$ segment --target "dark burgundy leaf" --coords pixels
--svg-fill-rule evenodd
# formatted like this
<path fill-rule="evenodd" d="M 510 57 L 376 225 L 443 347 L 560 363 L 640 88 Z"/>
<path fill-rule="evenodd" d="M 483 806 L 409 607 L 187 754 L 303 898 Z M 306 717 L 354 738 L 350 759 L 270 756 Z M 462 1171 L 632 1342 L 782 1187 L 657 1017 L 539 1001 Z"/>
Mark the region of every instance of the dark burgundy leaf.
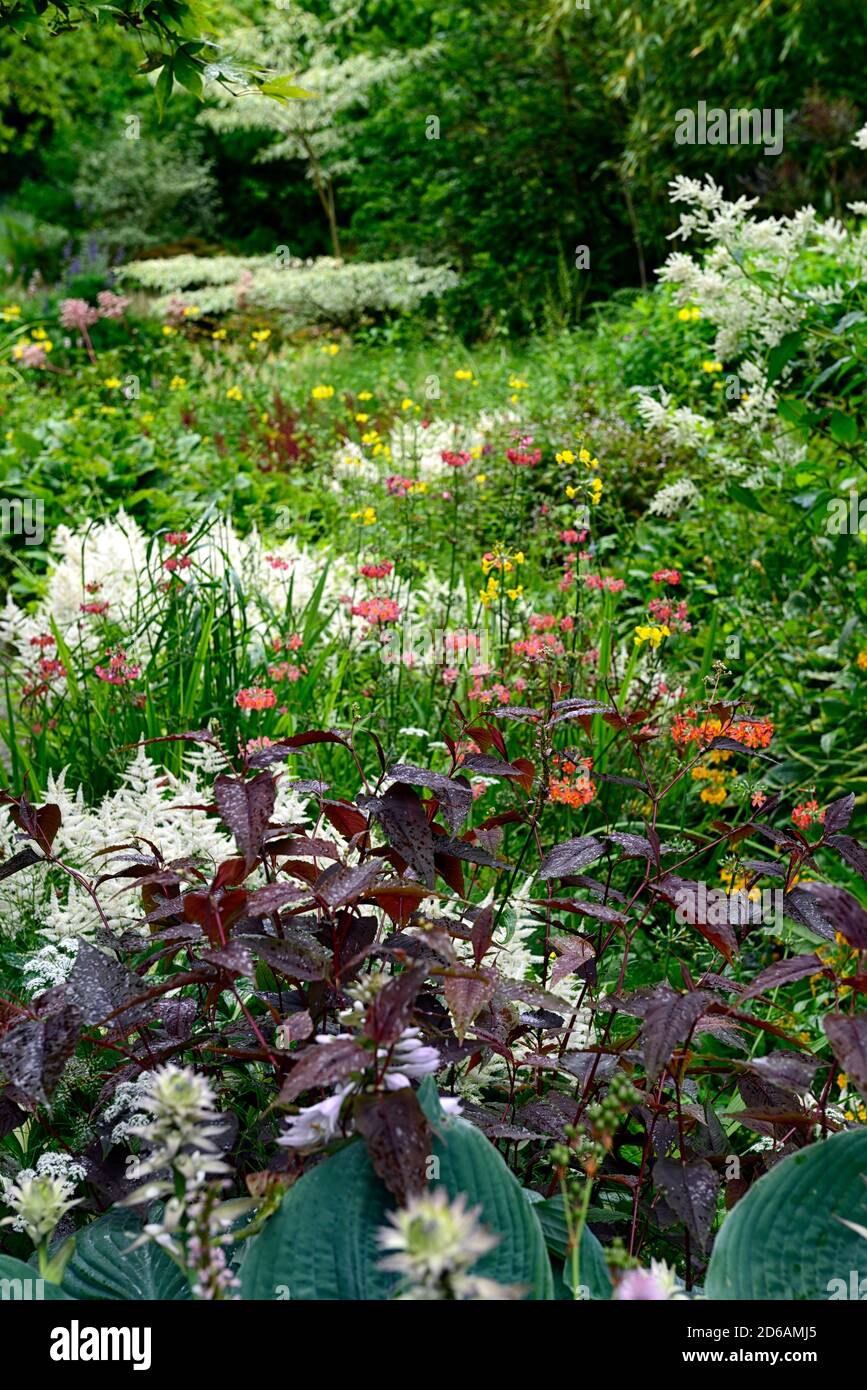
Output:
<path fill-rule="evenodd" d="M 826 968 L 817 955 L 807 954 L 775 962 L 760 973 L 740 998 L 741 1002 L 757 996 L 782 984 L 796 981 L 820 972 Z"/>
<path fill-rule="evenodd" d="M 305 899 L 310 902 L 310 893 L 293 884 L 283 883 L 270 883 L 253 892 L 249 895 L 245 909 L 246 915 L 253 917 L 269 916 L 288 904 Z"/>
<path fill-rule="evenodd" d="M 79 944 L 75 960 L 67 982 L 67 998 L 77 1008 L 85 1024 L 89 1026 L 102 1022 L 119 1009 L 125 1009 L 142 1001 L 142 996 L 146 994 L 146 987 L 137 975 L 116 959 L 82 940 Z"/>
<path fill-rule="evenodd" d="M 823 1019 L 823 1028 L 831 1044 L 835 1056 L 841 1067 L 863 1095 L 867 1098 L 867 1014 L 862 1013 L 854 1015 L 832 1014 Z"/>
<path fill-rule="evenodd" d="M 701 990 L 682 995 L 676 993 L 666 985 L 661 985 L 648 1000 L 644 1016 L 643 1031 L 645 1068 L 650 1079 L 655 1081 L 669 1061 L 673 1052 L 691 1033 L 702 1014 L 713 1001 L 711 995 Z"/>
<path fill-rule="evenodd" d="M 365 1097 L 356 1107 L 356 1126 L 363 1138 L 374 1170 L 401 1206 L 424 1189 L 427 1176 L 427 1160 L 431 1150 L 431 1129 L 413 1089 L 406 1088 L 375 1097 Z"/>
<path fill-rule="evenodd" d="M 248 947 L 239 941 L 231 941 L 225 946 L 218 949 L 202 952 L 201 959 L 207 963 L 218 966 L 234 975 L 254 976 L 254 968 L 252 958 Z"/>
<path fill-rule="evenodd" d="M 380 823 L 388 841 L 402 858 L 411 866 L 428 887 L 433 887 L 435 878 L 433 835 L 419 797 L 409 786 L 398 783 L 389 788 L 381 798 L 368 797 L 358 798 L 358 804 L 373 814 Z"/>
<path fill-rule="evenodd" d="M 838 886 L 819 882 L 808 882 L 801 885 L 802 889 L 817 901 L 824 917 L 846 940 L 849 944 L 859 950 L 867 950 L 867 913 L 852 893 Z"/>
<path fill-rule="evenodd" d="M 852 836 L 837 834 L 828 835 L 826 843 L 836 849 L 847 863 L 858 872 L 861 877 L 867 881 L 867 850 L 856 840 Z"/>
<path fill-rule="evenodd" d="M 31 845 L 26 845 L 9 859 L 0 863 L 0 880 L 7 878 L 23 869 L 28 867 L 35 863 L 41 862 L 42 856 L 37 853 Z"/>
<path fill-rule="evenodd" d="M 854 810 L 855 802 L 855 793 L 849 793 L 830 804 L 826 809 L 823 822 L 824 832 L 826 836 L 843 830 L 848 825 Z"/>
<path fill-rule="evenodd" d="M 473 970 L 465 967 L 455 966 L 446 971 L 443 980 L 443 992 L 453 1018 L 455 1032 L 459 1042 L 463 1040 L 469 1028 L 483 1008 L 488 1004 L 493 996 L 497 978 L 496 972 L 481 969 Z"/>
<path fill-rule="evenodd" d="M 10 1029 L 0 1041 L 0 1069 L 9 1082 L 6 1093 L 9 1099 L 27 1105 L 47 1103 L 62 1075 L 66 1061 L 74 1050 L 80 1032 L 81 1017 L 75 1006 L 69 1005 L 44 1018 L 27 1020 Z"/>
<path fill-rule="evenodd" d="M 836 937 L 835 927 L 824 914 L 816 897 L 802 887 L 797 887 L 783 894 L 783 914 L 827 940 L 834 941 Z"/>
<path fill-rule="evenodd" d="M 438 773 L 412 765 L 396 764 L 388 770 L 387 776 L 397 782 L 426 787 L 433 792 L 440 804 L 445 820 L 453 835 L 457 832 L 466 819 L 472 805 L 472 790 L 466 780 L 450 778 Z"/>
<path fill-rule="evenodd" d="M 560 980 L 573 973 L 578 972 L 582 978 L 588 978 L 588 968 L 595 970 L 595 952 L 591 943 L 581 938 L 558 939 L 555 944 L 559 954 L 551 969 L 550 982 L 552 986 L 556 986 Z"/>
<path fill-rule="evenodd" d="M 383 871 L 382 859 L 372 858 L 358 865 L 352 866 L 341 866 L 336 869 L 329 869 L 316 883 L 316 893 L 331 909 L 354 902 L 370 888 Z"/>
<path fill-rule="evenodd" d="M 754 1072 L 770 1083 L 795 1093 L 808 1092 L 819 1063 L 817 1059 L 804 1057 L 788 1050 L 778 1050 L 763 1057 L 753 1058 L 746 1064 L 750 1071 Z"/>
<path fill-rule="evenodd" d="M 244 936 L 244 945 L 251 950 L 273 970 L 290 978 L 307 981 L 318 981 L 328 977 L 330 962 L 330 955 L 317 940 L 301 927 L 285 928 L 283 938 L 256 936 Z"/>
<path fill-rule="evenodd" d="M 718 735 L 708 745 L 708 751 L 717 750 L 740 752 L 749 757 L 758 757 L 771 762 L 778 761 L 770 755 L 757 749 L 752 748 L 727 735 Z"/>
<path fill-rule="evenodd" d="M 264 833 L 274 809 L 276 794 L 276 786 L 273 776 L 267 772 L 263 772 L 249 781 L 220 774 L 214 782 L 214 795 L 221 818 L 234 836 L 239 849 L 248 865 L 252 864 L 259 855 Z"/>
<path fill-rule="evenodd" d="M 505 760 L 484 754 L 477 754 L 469 753 L 464 756 L 458 771 L 470 770 L 482 776 L 496 777 L 519 778 L 525 776 L 525 770 L 518 767 Z"/>
<path fill-rule="evenodd" d="M 411 1017 L 416 998 L 428 972 L 425 965 L 420 964 L 412 967 L 392 979 L 378 991 L 368 1009 L 366 1020 L 366 1029 L 368 1036 L 378 1043 L 395 1043 Z"/>
<path fill-rule="evenodd" d="M 279 1097 L 280 1102 L 292 1102 L 305 1092 L 314 1088 L 331 1087 L 344 1082 L 352 1073 L 366 1070 L 373 1062 L 373 1053 L 363 1047 L 349 1036 L 313 1045 L 294 1055 L 296 1060 L 292 1070 L 284 1082 Z"/>
<path fill-rule="evenodd" d="M 717 1200 L 721 1179 L 710 1164 L 702 1158 L 691 1159 L 683 1163 L 670 1159 L 662 1158 L 655 1163 L 653 1171 L 654 1182 L 663 1192 L 670 1206 L 684 1224 L 702 1251 L 706 1250 L 717 1207 Z"/>
<path fill-rule="evenodd" d="M 544 859 L 540 868 L 538 877 L 542 879 L 560 878 L 566 875 L 577 872 L 601 858 L 605 853 L 605 845 L 593 836 L 588 835 L 573 838 L 556 845 Z"/>

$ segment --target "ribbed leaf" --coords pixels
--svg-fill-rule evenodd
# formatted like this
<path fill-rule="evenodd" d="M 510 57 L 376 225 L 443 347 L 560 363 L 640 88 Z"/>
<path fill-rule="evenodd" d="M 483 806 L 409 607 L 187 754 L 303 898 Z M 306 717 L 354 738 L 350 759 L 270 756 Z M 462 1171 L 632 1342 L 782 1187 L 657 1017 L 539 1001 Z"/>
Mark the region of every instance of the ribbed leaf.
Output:
<path fill-rule="evenodd" d="M 750 1189 L 724 1222 L 712 1253 L 705 1288 L 707 1298 L 747 1300 L 827 1300 L 834 1291 L 833 1280 L 849 1281 L 850 1271 L 867 1270 L 867 1241 L 843 1223 L 847 1220 L 863 1224 L 867 1215 L 867 1130 L 841 1132 L 782 1160 Z"/>
<path fill-rule="evenodd" d="M 378 1268 L 382 1254 L 375 1237 L 395 1203 L 373 1171 L 363 1143 L 354 1142 L 308 1172 L 286 1195 L 279 1210 L 251 1245 L 241 1271 L 243 1297 L 248 1300 L 286 1298 L 294 1300 L 383 1300 L 392 1297 L 397 1277 Z M 433 1085 L 425 1082 L 418 1095 L 434 1131 L 432 1153 L 439 1161 L 439 1175 L 431 1186 L 444 1185 L 451 1196 L 465 1192 L 471 1205 L 482 1205 L 482 1221 L 502 1239 L 474 1268 L 474 1272 L 500 1282 L 530 1286 L 529 1298 L 552 1299 L 552 1275 L 538 1218 L 497 1151 L 479 1130 L 465 1121 L 444 1116 Z"/>
<path fill-rule="evenodd" d="M 130 1247 L 140 1232 L 140 1225 L 132 1212 L 116 1209 L 82 1229 L 76 1238 L 76 1247 L 64 1274 L 62 1288 L 72 1298 L 94 1300 L 149 1301 L 181 1300 L 190 1298 L 187 1282 L 182 1273 L 163 1250 L 151 1243 L 130 1252 Z"/>
<path fill-rule="evenodd" d="M 38 1269 L 12 1257 L 0 1254 L 0 1301 L 51 1301 L 64 1301 L 71 1297 L 57 1285 L 39 1280 Z"/>

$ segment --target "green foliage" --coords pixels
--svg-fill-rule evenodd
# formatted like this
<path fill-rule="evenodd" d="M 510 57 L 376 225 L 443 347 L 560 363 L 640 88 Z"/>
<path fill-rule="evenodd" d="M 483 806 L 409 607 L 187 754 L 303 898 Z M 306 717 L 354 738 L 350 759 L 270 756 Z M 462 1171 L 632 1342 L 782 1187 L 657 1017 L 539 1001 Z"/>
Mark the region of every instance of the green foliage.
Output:
<path fill-rule="evenodd" d="M 67 1297 L 82 1300 L 117 1300 L 134 1302 L 189 1299 L 188 1283 L 183 1273 L 157 1244 L 147 1242 L 136 1249 L 131 1248 L 141 1233 L 141 1224 L 133 1213 L 119 1208 L 111 1211 L 85 1227 L 76 1238 L 75 1249 L 63 1275 L 62 1288 Z"/>

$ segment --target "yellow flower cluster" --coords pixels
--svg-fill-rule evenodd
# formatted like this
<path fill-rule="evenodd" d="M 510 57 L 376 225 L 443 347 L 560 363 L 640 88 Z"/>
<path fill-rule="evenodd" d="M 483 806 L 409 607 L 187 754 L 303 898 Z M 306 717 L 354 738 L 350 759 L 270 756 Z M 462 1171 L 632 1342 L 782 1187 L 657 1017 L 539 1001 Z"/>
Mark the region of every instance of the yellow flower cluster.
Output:
<path fill-rule="evenodd" d="M 351 520 L 356 521 L 365 526 L 369 526 L 375 524 L 377 519 L 375 508 L 368 506 L 361 510 L 355 511 L 351 513 Z"/>
<path fill-rule="evenodd" d="M 329 399 L 334 396 L 334 387 L 329 385 L 318 384 L 312 390 L 311 394 L 314 400 L 322 400 Z"/>
<path fill-rule="evenodd" d="M 658 648 L 664 637 L 670 636 L 670 630 L 668 626 L 664 625 L 638 625 L 635 629 L 634 641 L 636 646 L 641 646 L 645 642 L 649 642 L 652 648 Z"/>
<path fill-rule="evenodd" d="M 678 310 L 677 317 L 681 322 L 688 322 L 697 320 L 701 318 L 701 312 L 699 308 L 695 306 L 686 306 Z"/>

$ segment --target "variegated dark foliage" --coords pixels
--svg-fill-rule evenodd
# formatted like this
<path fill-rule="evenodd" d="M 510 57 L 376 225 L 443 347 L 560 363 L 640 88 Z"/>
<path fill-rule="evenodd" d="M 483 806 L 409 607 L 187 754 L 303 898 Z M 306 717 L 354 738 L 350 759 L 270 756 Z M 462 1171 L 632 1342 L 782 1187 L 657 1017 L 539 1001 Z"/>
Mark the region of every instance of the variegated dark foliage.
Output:
<path fill-rule="evenodd" d="M 787 954 L 762 928 L 747 890 L 761 878 L 782 890 L 785 916 L 805 935 L 867 952 L 867 915 L 851 892 L 822 878 L 867 878 L 867 852 L 849 831 L 853 795 L 833 802 L 813 842 L 793 826 L 778 794 L 735 824 L 715 821 L 713 837 L 684 830 L 673 850 L 656 829 L 694 762 L 677 758 L 673 775 L 661 775 L 652 716 L 588 700 L 553 700 L 545 710 L 505 708 L 472 725 L 457 708 L 448 773 L 389 762 L 371 733 L 318 729 L 256 750 L 216 779 L 210 811 L 232 832 L 239 853 L 213 868 L 191 859 L 165 863 L 157 845 L 140 841 L 106 850 L 106 871 L 87 884 L 97 924 L 91 943 L 82 943 L 69 981 L 30 1002 L 7 997 L 0 1013 L 0 1132 L 8 1133 L 31 1113 L 55 1141 L 85 1155 L 90 1193 L 76 1218 L 104 1209 L 126 1190 L 122 1155 L 98 1117 L 119 1083 L 171 1058 L 205 1070 L 221 1092 L 235 1169 L 254 1194 L 290 1182 L 319 1158 L 275 1146 L 285 1111 L 322 1099 L 334 1085 L 360 1076 L 352 1118 L 381 1178 L 400 1200 L 424 1183 L 430 1131 L 413 1089 L 386 1091 L 381 1059 L 411 1024 L 441 1053 L 440 1090 L 496 1055 L 508 1080 L 463 1107 L 529 1187 L 551 1196 L 559 1181 L 549 1153 L 570 1133 L 592 1132 L 591 1114 L 617 1072 L 629 1076 L 639 1097 L 605 1145 L 590 1220 L 604 1242 L 618 1236 L 636 1255 L 664 1254 L 691 1277 L 702 1276 L 722 1200 L 730 1207 L 770 1163 L 846 1123 L 828 1105 L 838 1070 L 867 1095 L 867 975 L 861 962 L 843 979 L 812 950 Z M 547 790 L 555 742 L 600 728 L 610 731 L 609 753 L 594 802 L 577 812 L 550 805 Z M 275 787 L 290 753 L 317 772 L 324 744 L 362 785 L 353 802 L 317 779 L 293 784 L 312 799 L 310 824 L 275 824 Z M 734 921 L 717 922 L 699 907 L 675 929 L 672 910 L 679 891 L 708 876 L 724 849 L 738 853 L 746 880 Z M 536 888 L 523 909 L 535 919 L 536 979 L 511 979 L 497 963 L 515 885 L 536 871 Z M 4 877 L 52 855 L 60 813 L 5 795 L 22 847 L 0 869 Z M 792 1005 L 816 975 L 833 984 L 838 1006 L 824 1020 L 826 1043 L 806 1046 Z M 385 978 L 351 1037 L 323 1049 L 314 1038 L 339 1031 L 348 989 L 373 972 Z M 119 939 L 100 915 L 106 893 L 127 893 L 141 916 Z M 501 810 L 474 823 L 471 775 L 498 779 Z M 577 1006 L 592 1011 L 594 1042 L 583 1052 L 568 1046 Z M 638 794 L 646 815 L 640 831 L 622 831 L 624 803 Z M 746 764 L 752 751 L 723 736 L 718 744 Z M 213 744 L 214 735 L 201 730 L 177 737 Z M 727 726 L 735 710 L 718 704 L 711 710 Z M 577 980 L 570 1005 L 559 992 Z"/>

